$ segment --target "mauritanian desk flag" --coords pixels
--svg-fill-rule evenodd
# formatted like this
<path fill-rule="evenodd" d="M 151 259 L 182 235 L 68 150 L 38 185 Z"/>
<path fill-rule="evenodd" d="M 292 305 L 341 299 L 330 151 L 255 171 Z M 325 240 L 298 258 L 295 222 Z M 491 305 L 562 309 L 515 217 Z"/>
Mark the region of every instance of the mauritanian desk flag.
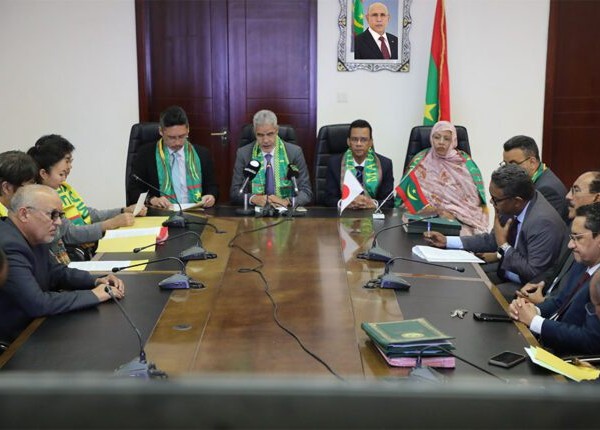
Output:
<path fill-rule="evenodd" d="M 426 96 L 423 125 L 432 125 L 441 120 L 450 121 L 450 102 L 449 79 L 447 59 L 446 16 L 445 15 L 444 0 L 437 0 L 432 37 L 430 59 L 426 92 Z"/>
<path fill-rule="evenodd" d="M 415 214 L 429 204 L 429 203 L 420 186 L 413 170 L 412 172 L 403 178 L 395 189 L 396 193 L 402 200 L 406 208 L 411 214 Z"/>

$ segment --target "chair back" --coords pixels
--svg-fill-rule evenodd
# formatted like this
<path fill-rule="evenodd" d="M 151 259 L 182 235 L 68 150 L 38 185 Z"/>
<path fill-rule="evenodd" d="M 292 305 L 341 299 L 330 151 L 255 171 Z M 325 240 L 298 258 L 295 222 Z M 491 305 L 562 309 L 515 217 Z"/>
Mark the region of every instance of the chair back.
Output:
<path fill-rule="evenodd" d="M 297 144 L 296 139 L 296 134 L 294 129 L 291 125 L 285 124 L 278 124 L 278 134 L 281 139 L 286 142 L 294 144 Z M 245 124 L 242 128 L 239 146 L 240 147 L 244 146 L 251 143 L 255 141 L 256 139 L 254 131 L 253 124 Z"/>
<path fill-rule="evenodd" d="M 424 149 L 431 147 L 430 140 L 430 135 L 432 127 L 423 125 L 413 127 L 410 134 L 403 171 L 406 172 L 406 170 L 414 156 Z M 458 144 L 457 149 L 461 150 L 471 155 L 467 131 L 464 126 L 456 126 Z"/>
<path fill-rule="evenodd" d="M 136 204 L 138 197 L 137 195 L 132 195 L 129 186 L 131 180 L 132 168 L 140 148 L 144 145 L 157 142 L 160 138 L 159 127 L 159 122 L 150 122 L 148 123 L 138 123 L 133 125 L 131 129 L 127 154 L 125 178 L 126 192 L 126 199 L 127 205 Z"/>
<path fill-rule="evenodd" d="M 324 206 L 326 183 L 327 168 L 329 159 L 332 155 L 343 153 L 348 149 L 347 140 L 350 123 L 346 124 L 335 124 L 322 126 L 319 130 L 317 140 L 317 150 L 315 156 L 314 182 L 315 200 L 315 204 L 319 206 Z"/>

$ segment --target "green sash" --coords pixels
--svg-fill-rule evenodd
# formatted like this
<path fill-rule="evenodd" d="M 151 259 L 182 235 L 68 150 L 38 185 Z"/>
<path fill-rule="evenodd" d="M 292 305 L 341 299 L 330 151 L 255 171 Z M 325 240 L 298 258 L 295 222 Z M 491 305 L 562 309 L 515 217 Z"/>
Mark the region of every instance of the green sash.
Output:
<path fill-rule="evenodd" d="M 286 179 L 289 162 L 284 143 L 278 135 L 273 152 L 272 166 L 275 180 L 275 195 L 282 198 L 290 198 L 292 194 L 293 185 L 291 181 Z M 262 151 L 259 144 L 255 143 L 253 150 L 252 157 L 260 163 L 261 167 L 258 173 L 252 181 L 252 194 L 260 195 L 265 193 L 265 170 L 266 164 L 262 155 Z"/>
<path fill-rule="evenodd" d="M 63 210 L 65 213 L 66 218 L 70 220 L 72 224 L 81 226 L 92 224 L 92 221 L 86 204 L 76 190 L 66 182 L 63 182 L 60 186 L 57 191 L 62 203 Z"/>
<path fill-rule="evenodd" d="M 397 196 L 395 200 L 395 206 L 398 207 L 404 202 L 408 210 L 412 207 L 415 213 L 424 207 L 429 203 L 422 192 L 416 176 L 413 171 L 423 160 L 430 150 L 430 147 L 420 152 L 414 157 L 409 166 L 405 175 L 396 188 Z M 481 201 L 482 206 L 486 206 L 486 198 L 482 175 L 479 169 L 475 163 L 467 153 L 463 151 L 457 150 L 465 161 L 465 165 L 475 184 Z"/>
<path fill-rule="evenodd" d="M 532 179 L 532 182 L 535 183 L 546 169 L 547 169 L 546 165 L 544 163 L 540 163 L 540 164 L 534 173 L 531 179 Z"/>
<path fill-rule="evenodd" d="M 363 173 L 363 180 L 362 184 L 363 188 L 371 198 L 376 198 L 377 191 L 382 179 L 382 172 L 380 160 L 376 155 L 374 149 L 370 148 L 365 159 Z M 341 160 L 340 188 L 343 188 L 343 180 L 346 170 L 350 170 L 356 177 L 356 171 L 354 158 L 350 149 L 348 149 L 345 153 Z"/>
<path fill-rule="evenodd" d="M 189 201 L 193 203 L 200 202 L 202 195 L 202 175 L 200 158 L 189 141 L 187 139 L 184 144 L 183 150 L 185 154 L 186 170 L 186 182 Z M 170 151 L 165 150 L 162 138 L 157 142 L 155 156 L 159 182 L 159 187 L 164 196 L 168 198 L 173 204 L 177 201 L 171 177 L 171 168 Z"/>

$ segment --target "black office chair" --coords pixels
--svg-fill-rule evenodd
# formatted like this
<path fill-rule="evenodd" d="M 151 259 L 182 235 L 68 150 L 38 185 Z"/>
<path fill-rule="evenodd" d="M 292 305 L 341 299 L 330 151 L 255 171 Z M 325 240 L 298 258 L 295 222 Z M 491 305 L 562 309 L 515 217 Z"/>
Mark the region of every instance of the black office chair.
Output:
<path fill-rule="evenodd" d="M 347 140 L 350 124 L 334 124 L 322 126 L 319 130 L 317 140 L 317 150 L 315 156 L 314 182 L 315 202 L 316 206 L 324 206 L 326 183 L 326 176 L 329 159 L 332 155 L 343 153 L 348 149 Z"/>
<path fill-rule="evenodd" d="M 414 156 L 422 150 L 430 147 L 430 135 L 432 126 L 416 126 L 411 130 L 404 166 L 404 173 L 406 170 Z M 467 131 L 464 126 L 456 126 L 458 144 L 457 149 L 461 150 L 471 155 Z"/>
<path fill-rule="evenodd" d="M 291 125 L 283 124 L 278 124 L 279 129 L 278 134 L 281 139 L 286 142 L 294 144 L 297 144 L 296 139 L 296 134 L 294 129 Z M 240 147 L 244 146 L 253 142 L 256 140 L 252 124 L 245 124 L 242 128 L 239 146 Z"/>
<path fill-rule="evenodd" d="M 125 180 L 126 190 L 126 199 L 127 205 L 135 204 L 139 196 L 137 195 L 133 195 L 129 188 L 129 185 L 131 180 L 132 168 L 137 154 L 139 150 L 143 145 L 156 142 L 160 139 L 159 127 L 159 123 L 155 122 L 149 123 L 138 123 L 133 125 L 130 133 L 126 164 Z"/>

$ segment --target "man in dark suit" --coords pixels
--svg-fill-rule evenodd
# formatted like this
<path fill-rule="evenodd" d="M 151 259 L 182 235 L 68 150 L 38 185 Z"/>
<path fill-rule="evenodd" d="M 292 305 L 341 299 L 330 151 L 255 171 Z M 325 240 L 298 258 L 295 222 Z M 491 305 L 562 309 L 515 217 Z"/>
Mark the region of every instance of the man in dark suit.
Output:
<path fill-rule="evenodd" d="M 533 184 L 525 170 L 516 165 L 508 164 L 499 168 L 492 173 L 489 189 L 491 200 L 496 212 L 492 232 L 470 236 L 455 236 L 447 237 L 438 232 L 424 232 L 425 240 L 437 247 L 459 248 L 475 252 L 490 252 L 497 251 L 501 257 L 498 267 L 499 281 L 490 276 L 493 282 L 512 281 L 523 285 L 556 264 L 561 248 L 561 244 L 566 240 L 568 232 L 566 225 L 542 195 L 534 189 Z"/>
<path fill-rule="evenodd" d="M 540 336 L 542 344 L 560 353 L 577 353 L 596 354 L 600 353 L 600 321 L 590 300 L 590 279 L 600 266 L 600 202 L 589 205 L 584 205 L 577 209 L 571 228 L 569 247 L 572 251 L 576 261 L 569 272 L 569 282 L 557 297 L 549 298 L 537 306 L 522 298 L 515 299 L 509 306 L 509 313 L 513 318 L 526 324 L 532 332 Z M 597 283 L 597 278 L 593 286 Z"/>
<path fill-rule="evenodd" d="M 312 190 L 306 164 L 302 150 L 298 145 L 285 142 L 278 136 L 277 116 L 271 110 L 261 110 L 254 115 L 253 124 L 256 141 L 241 147 L 237 151 L 230 191 L 231 204 L 243 204 L 243 195 L 239 192 L 244 182 L 244 169 L 251 160 L 257 160 L 261 166 L 259 171 L 249 185 L 251 193 L 249 203 L 255 206 L 265 207 L 268 203 L 272 205 L 282 207 L 287 207 L 291 205 L 294 188 L 292 180 L 288 179 L 288 173 L 291 164 L 297 171 L 297 177 L 298 193 L 296 197 L 296 206 L 304 206 L 312 201 Z"/>
<path fill-rule="evenodd" d="M 347 142 L 349 148 L 345 153 L 332 156 L 328 161 L 325 194 L 325 204 L 335 208 L 341 198 L 342 177 L 342 171 L 351 170 L 363 186 L 365 192 L 357 197 L 348 207 L 355 209 L 374 209 L 392 192 L 394 184 L 392 160 L 377 153 L 373 149 L 372 127 L 367 121 L 360 119 L 355 121 L 350 125 Z M 384 207 L 393 207 L 395 199 L 391 198 L 384 204 Z"/>
<path fill-rule="evenodd" d="M 565 198 L 567 191 L 564 185 L 560 180 L 540 159 L 539 150 L 534 139 L 527 136 L 519 135 L 511 138 L 503 144 L 503 164 L 514 164 L 519 165 L 524 168 L 532 179 L 535 187 L 557 211 L 563 220 L 568 220 L 568 209 L 567 202 Z"/>
<path fill-rule="evenodd" d="M 567 278 L 567 274 L 574 262 L 574 257 L 569 248 L 567 247 L 563 250 L 564 258 L 558 259 L 563 262 L 556 269 L 545 274 L 539 282 L 528 283 L 516 292 L 517 296 L 527 298 L 527 300 L 535 304 L 541 303 L 548 296 L 555 296 L 566 284 Z M 579 176 L 575 181 L 567 194 L 566 199 L 568 203 L 568 216 L 570 224 L 575 217 L 576 210 L 583 205 L 591 204 L 595 202 L 600 202 L 600 171 L 588 171 Z M 514 297 L 507 297 L 511 301 Z"/>
<path fill-rule="evenodd" d="M 362 33 L 356 36 L 354 40 L 354 58 L 357 60 L 385 60 L 389 59 L 394 60 L 398 60 L 398 39 L 395 35 L 386 32 L 390 17 L 387 7 L 382 3 L 377 2 L 370 5 L 367 12 L 367 20 L 369 27 Z"/>
<path fill-rule="evenodd" d="M 204 207 L 210 207 L 214 205 L 218 196 L 218 186 L 215 180 L 214 168 L 211 156 L 207 149 L 197 144 L 191 144 L 188 139 L 189 131 L 189 121 L 185 112 L 180 106 L 171 106 L 161 113 L 159 131 L 162 138 L 154 144 L 148 144 L 140 149 L 135 159 L 132 169 L 133 173 L 162 191 L 162 195 L 142 183 L 130 178 L 130 188 L 135 195 L 148 191 L 147 203 L 153 206 L 161 208 L 169 208 L 174 203 L 199 203 Z"/>
<path fill-rule="evenodd" d="M 57 314 L 97 305 L 111 298 L 105 288 L 110 288 L 115 297 L 120 298 L 124 297 L 124 283 L 113 274 L 97 278 L 87 272 L 69 268 L 55 261 L 50 255 L 49 244 L 53 239 L 63 216 L 62 203 L 56 191 L 44 185 L 25 185 L 17 190 L 11 201 L 11 207 L 7 219 L 0 223 L 0 246 L 5 252 L 9 267 L 7 280 L 0 290 L 0 343 L 11 343 L 34 318 Z"/>

